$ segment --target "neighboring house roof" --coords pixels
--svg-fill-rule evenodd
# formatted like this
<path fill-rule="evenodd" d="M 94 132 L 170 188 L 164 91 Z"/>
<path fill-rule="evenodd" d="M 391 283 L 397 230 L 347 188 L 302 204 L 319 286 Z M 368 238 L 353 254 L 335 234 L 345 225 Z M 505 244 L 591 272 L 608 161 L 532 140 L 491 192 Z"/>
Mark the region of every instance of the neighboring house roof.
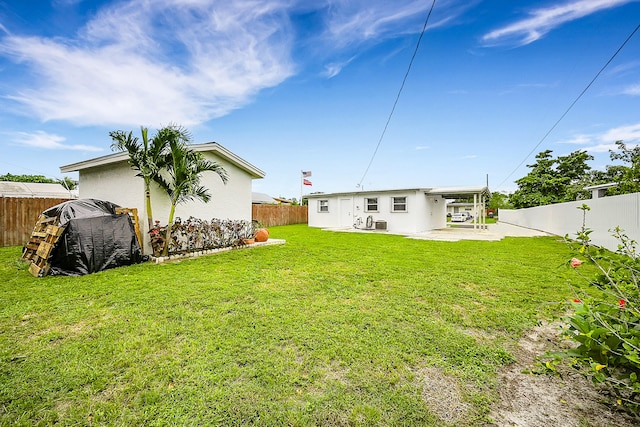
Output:
<path fill-rule="evenodd" d="M 256 192 L 252 192 L 252 204 L 275 204 L 276 200 L 267 194 L 263 193 Z"/>
<path fill-rule="evenodd" d="M 612 182 L 614 183 L 609 183 L 594 185 L 584 187 L 585 190 L 602 190 L 617 186 L 619 184 L 616 182 Z"/>
<path fill-rule="evenodd" d="M 253 178 L 264 178 L 265 172 L 233 153 L 221 145 L 215 142 L 209 142 L 211 143 L 197 144 L 190 145 L 190 148 L 198 152 L 212 152 L 236 166 L 247 173 Z M 129 160 L 129 156 L 127 152 L 118 152 L 112 154 L 59 167 L 62 173 L 72 172 Z"/>
<path fill-rule="evenodd" d="M 424 188 L 389 189 L 385 190 L 368 190 L 348 192 L 330 193 L 317 193 L 305 195 L 308 198 L 322 198 L 334 196 L 338 196 L 370 194 L 391 193 L 414 192 L 423 192 L 429 195 L 440 195 L 448 199 L 453 199 L 476 194 L 481 194 L 490 195 L 489 187 L 471 187 L 446 187 Z"/>
<path fill-rule="evenodd" d="M 37 197 L 60 198 L 76 198 L 78 193 L 68 190 L 60 184 L 56 183 L 36 183 L 22 182 L 0 181 L 0 195 L 4 197 Z"/>
<path fill-rule="evenodd" d="M 273 199 L 280 204 L 291 204 L 293 203 L 292 200 L 285 199 L 277 197 Z"/>

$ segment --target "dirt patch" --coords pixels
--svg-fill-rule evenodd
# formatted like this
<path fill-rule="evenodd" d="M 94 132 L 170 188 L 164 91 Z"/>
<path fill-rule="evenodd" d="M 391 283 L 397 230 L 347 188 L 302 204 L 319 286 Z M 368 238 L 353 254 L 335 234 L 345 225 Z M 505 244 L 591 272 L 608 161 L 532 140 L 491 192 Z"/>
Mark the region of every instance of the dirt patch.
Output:
<path fill-rule="evenodd" d="M 516 362 L 504 368 L 498 375 L 500 400 L 494 407 L 491 416 L 494 421 L 493 426 L 525 427 L 549 426 L 578 427 L 593 427 L 608 426 L 625 427 L 638 426 L 640 421 L 633 419 L 610 405 L 604 403 L 608 400 L 588 379 L 570 368 L 562 369 L 562 377 L 542 374 L 538 375 L 529 373 L 535 367 L 536 357 L 548 350 L 556 350 L 568 344 L 559 337 L 560 330 L 558 324 L 546 324 L 537 327 L 527 333 L 513 352 Z"/>
<path fill-rule="evenodd" d="M 417 374 L 418 379 L 422 386 L 422 397 L 429 408 L 442 422 L 452 425 L 459 425 L 467 414 L 471 405 L 463 401 L 460 385 L 454 377 L 447 375 L 440 369 L 431 367 L 420 370 Z"/>

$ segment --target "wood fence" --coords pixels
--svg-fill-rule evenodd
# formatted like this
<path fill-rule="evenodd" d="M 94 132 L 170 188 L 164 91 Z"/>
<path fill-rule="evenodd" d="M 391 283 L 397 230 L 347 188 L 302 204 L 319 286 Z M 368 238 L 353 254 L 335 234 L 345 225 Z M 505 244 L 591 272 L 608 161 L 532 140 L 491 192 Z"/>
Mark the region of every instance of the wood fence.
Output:
<path fill-rule="evenodd" d="M 260 205 L 254 204 L 252 207 L 252 219 L 257 220 L 267 227 L 273 226 L 308 223 L 308 206 L 276 205 Z"/>
<path fill-rule="evenodd" d="M 10 246 L 23 245 L 29 240 L 35 224 L 38 218 L 43 211 L 51 207 L 68 200 L 60 198 L 29 198 L 7 197 L 0 197 L 0 247 Z"/>

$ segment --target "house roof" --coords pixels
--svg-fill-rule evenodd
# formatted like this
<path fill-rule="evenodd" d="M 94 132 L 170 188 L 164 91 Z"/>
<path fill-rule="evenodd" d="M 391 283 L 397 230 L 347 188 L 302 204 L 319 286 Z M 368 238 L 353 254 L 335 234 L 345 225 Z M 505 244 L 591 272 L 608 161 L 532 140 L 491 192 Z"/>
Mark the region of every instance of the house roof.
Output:
<path fill-rule="evenodd" d="M 189 146 L 197 152 L 212 152 L 248 173 L 253 179 L 265 177 L 265 172 L 233 153 L 221 145 L 215 142 L 209 142 L 211 143 L 195 144 Z M 118 152 L 115 153 L 83 161 L 67 165 L 61 166 L 60 169 L 62 173 L 74 172 L 115 163 L 128 160 L 129 156 L 127 152 Z"/>
<path fill-rule="evenodd" d="M 481 194 L 490 195 L 489 187 L 483 186 L 476 187 L 470 186 L 468 187 L 446 187 L 424 188 L 386 189 L 388 190 L 372 190 L 348 192 L 328 193 L 318 193 L 305 195 L 308 198 L 320 198 L 334 196 L 338 196 L 370 194 L 391 193 L 423 192 L 429 195 L 439 195 L 445 198 L 453 199 L 476 194 Z"/>
<path fill-rule="evenodd" d="M 38 197 L 61 198 L 75 198 L 78 196 L 72 191 L 68 190 L 60 184 L 56 183 L 34 183 L 22 182 L 0 181 L 0 196 L 7 197 Z"/>
<path fill-rule="evenodd" d="M 276 200 L 267 194 L 266 193 L 252 192 L 252 203 L 255 204 L 275 204 Z"/>

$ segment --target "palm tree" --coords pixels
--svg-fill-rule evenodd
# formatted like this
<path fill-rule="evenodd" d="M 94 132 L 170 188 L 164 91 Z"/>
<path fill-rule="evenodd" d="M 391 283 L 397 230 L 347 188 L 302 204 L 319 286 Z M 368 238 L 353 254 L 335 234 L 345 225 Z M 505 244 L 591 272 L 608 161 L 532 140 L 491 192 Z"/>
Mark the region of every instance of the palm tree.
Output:
<path fill-rule="evenodd" d="M 144 187 L 146 203 L 146 208 L 149 230 L 153 229 L 153 217 L 150 190 L 151 181 L 155 181 L 160 172 L 166 165 L 167 140 L 158 137 L 163 130 L 159 131 L 157 136 L 151 139 L 148 138 L 148 129 L 141 126 L 142 143 L 137 137 L 133 137 L 132 132 L 125 133 L 124 131 L 113 131 L 109 133 L 113 141 L 111 148 L 115 151 L 127 151 L 129 155 L 129 163 L 131 167 L 139 172 L 136 176 L 142 177 L 144 181 Z"/>
<path fill-rule="evenodd" d="M 171 208 L 168 223 L 164 255 L 168 255 L 171 233 L 171 227 L 173 223 L 176 205 L 182 203 L 193 200 L 200 200 L 206 203 L 212 199 L 208 189 L 200 184 L 201 174 L 207 171 L 215 172 L 225 185 L 228 180 L 228 175 L 222 166 L 203 157 L 201 153 L 195 151 L 188 146 L 191 139 L 189 134 L 185 129 L 175 126 L 171 126 L 161 130 L 156 138 L 160 138 L 167 143 L 168 148 L 165 161 L 169 179 L 165 180 L 163 176 L 159 174 L 153 179 L 168 193 L 171 203 Z"/>

